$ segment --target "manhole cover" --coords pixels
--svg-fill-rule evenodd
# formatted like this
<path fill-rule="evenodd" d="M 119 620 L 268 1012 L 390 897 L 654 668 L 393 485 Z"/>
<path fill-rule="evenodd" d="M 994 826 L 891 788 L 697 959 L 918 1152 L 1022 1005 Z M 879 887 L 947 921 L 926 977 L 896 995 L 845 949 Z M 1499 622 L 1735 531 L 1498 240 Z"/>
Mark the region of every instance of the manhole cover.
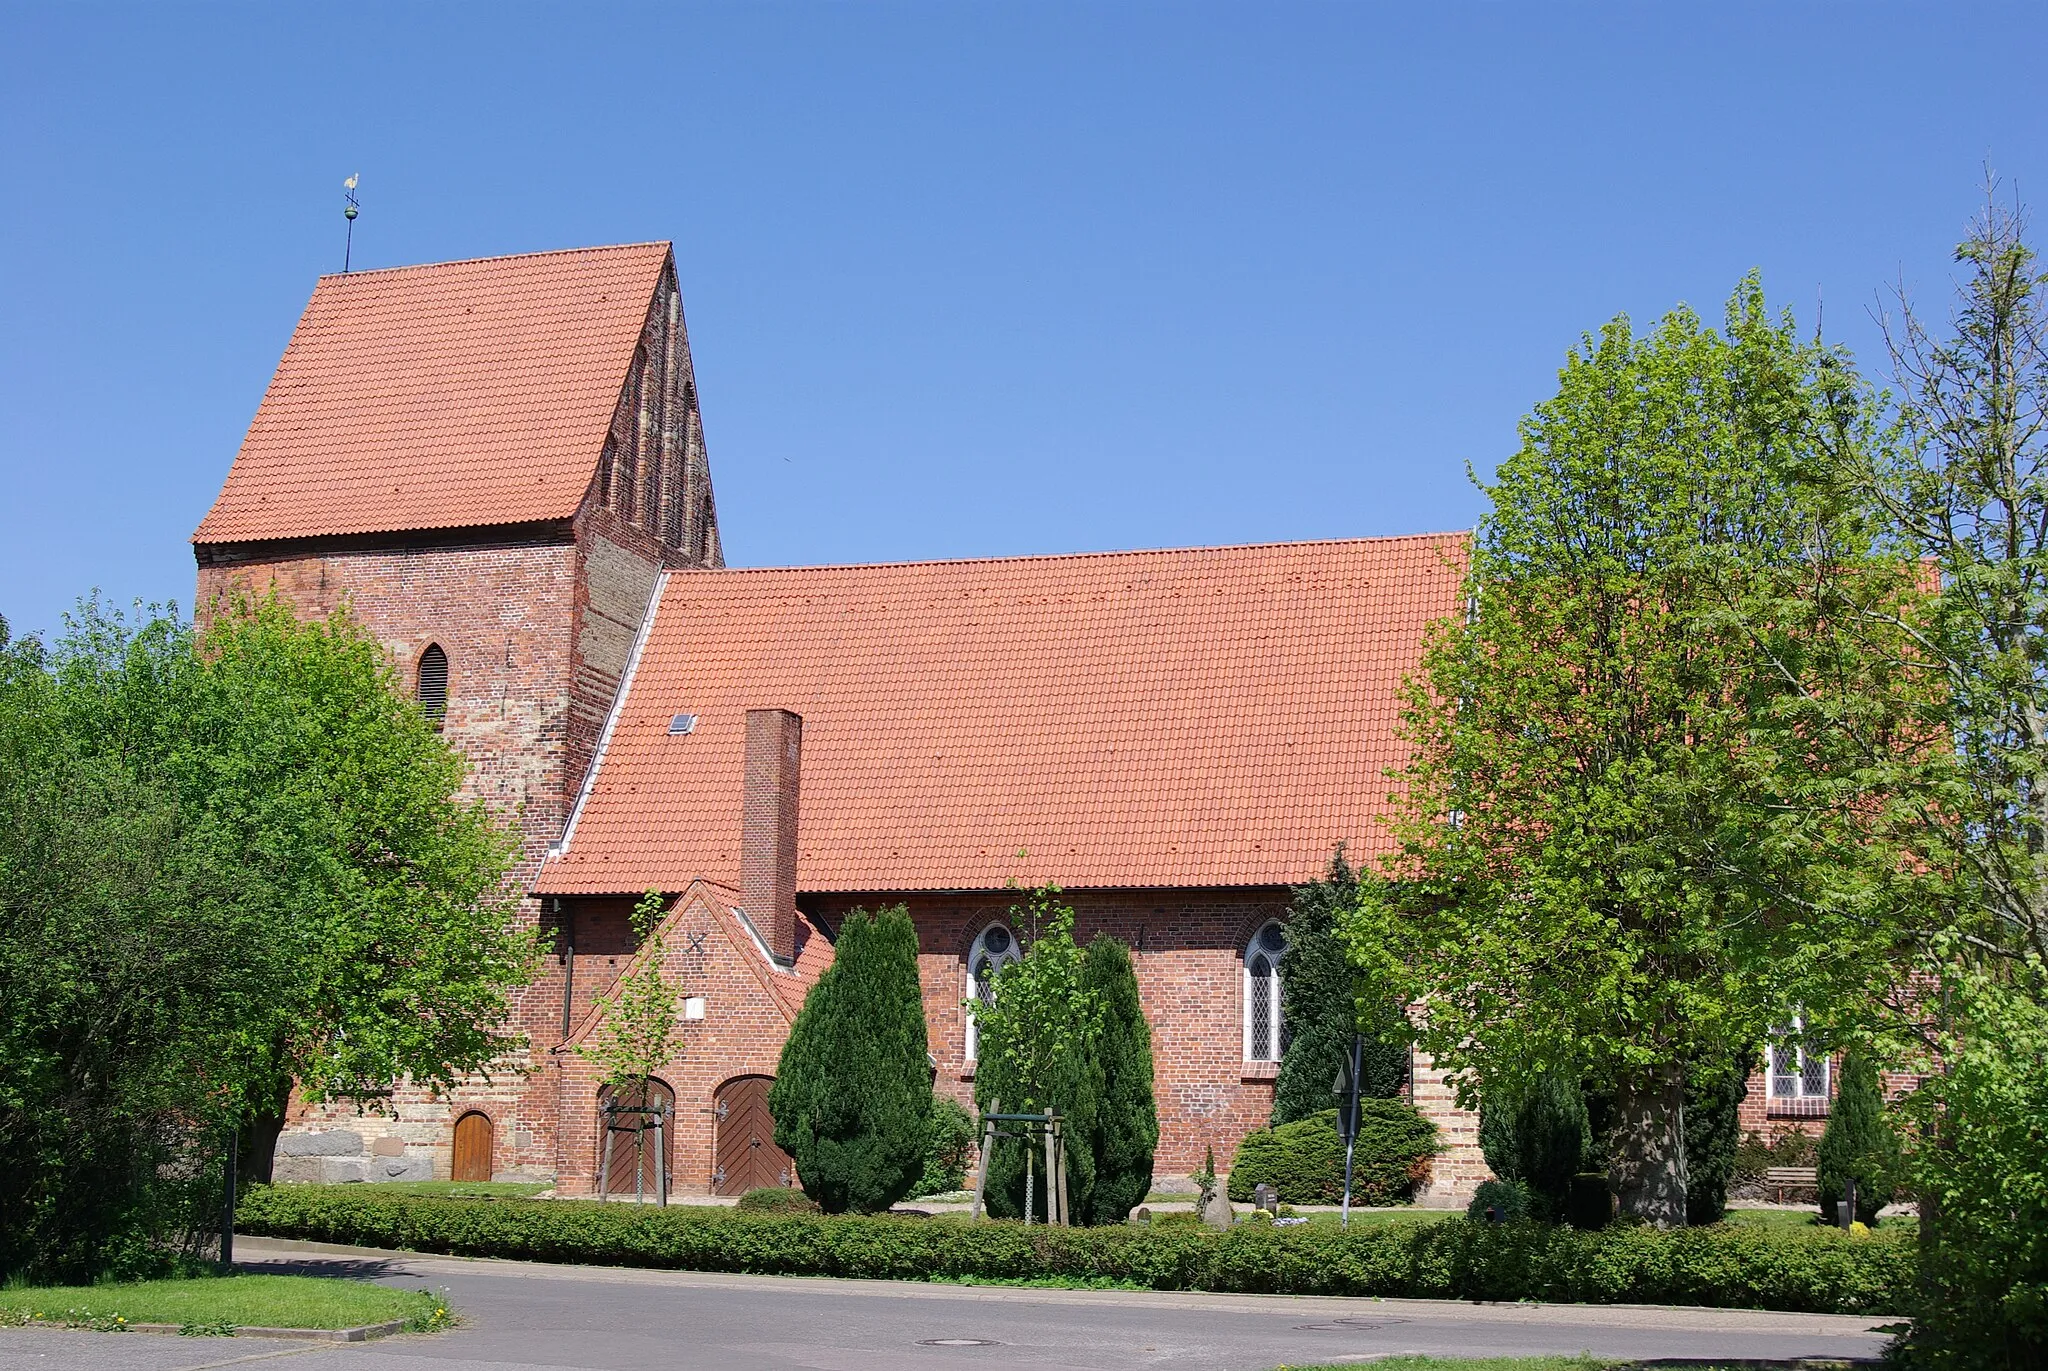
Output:
<path fill-rule="evenodd" d="M 940 1347 L 994 1346 L 1000 1344 L 994 1340 L 974 1338 L 937 1338 L 933 1339 L 919 1340 L 918 1345 Z"/>
<path fill-rule="evenodd" d="M 1371 1331 L 1409 1322 L 1401 1319 L 1368 1320 L 1361 1319 L 1339 1319 L 1334 1321 L 1295 1326 L 1298 1331 Z"/>

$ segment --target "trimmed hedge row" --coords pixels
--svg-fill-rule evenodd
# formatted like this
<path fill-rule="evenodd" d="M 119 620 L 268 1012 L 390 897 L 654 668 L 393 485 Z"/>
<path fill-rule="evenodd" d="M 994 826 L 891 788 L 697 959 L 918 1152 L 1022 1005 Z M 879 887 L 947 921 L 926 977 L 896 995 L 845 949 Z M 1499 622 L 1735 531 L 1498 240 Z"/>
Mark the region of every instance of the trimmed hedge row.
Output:
<path fill-rule="evenodd" d="M 913 1280 L 937 1279 L 1104 1278 L 1169 1290 L 1602 1303 L 1636 1302 L 1837 1313 L 1905 1313 L 1915 1271 L 1910 1239 L 1720 1227 L 1667 1232 L 1628 1226 L 1587 1233 L 1532 1224 L 1491 1225 L 1458 1218 L 1352 1228 L 1242 1224 L 1226 1232 L 1193 1226 L 1068 1228 L 910 1218 L 742 1214 L 720 1206 L 657 1208 L 606 1204 L 377 1194 L 365 1187 L 258 1186 L 242 1198 L 236 1227 L 243 1233 L 462 1255 L 692 1270 Z"/>

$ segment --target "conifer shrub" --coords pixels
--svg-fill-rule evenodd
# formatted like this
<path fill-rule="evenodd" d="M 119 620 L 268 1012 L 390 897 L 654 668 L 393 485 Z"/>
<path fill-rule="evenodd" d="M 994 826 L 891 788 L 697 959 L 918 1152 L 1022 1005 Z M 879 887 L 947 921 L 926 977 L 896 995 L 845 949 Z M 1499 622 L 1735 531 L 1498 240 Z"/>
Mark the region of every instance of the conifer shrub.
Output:
<path fill-rule="evenodd" d="M 1575 1176 L 1584 1170 L 1592 1151 L 1592 1138 L 1585 1098 L 1576 1077 L 1559 1071 L 1541 1073 L 1520 1098 L 1495 1096 L 1491 1102 L 1482 1099 L 1480 1137 L 1482 1151 L 1498 1179 L 1527 1186 L 1530 1216 L 1553 1223 L 1562 1219 Z"/>
<path fill-rule="evenodd" d="M 1729 1184 L 1735 1175 L 1741 1143 L 1739 1109 L 1747 1095 L 1749 1076 L 1757 1054 L 1746 1051 L 1723 1063 L 1696 1063 L 1688 1068 L 1685 1091 L 1684 1136 L 1688 1173 L 1687 1196 L 1687 1224 L 1694 1225 L 1719 1223 L 1725 1216 Z"/>
<path fill-rule="evenodd" d="M 793 1157 L 804 1192 L 827 1213 L 884 1211 L 910 1192 L 925 1169 L 932 1106 L 925 1020 L 918 977 L 916 935 L 906 911 L 900 906 L 872 915 L 855 909 L 840 928 L 833 962 L 809 993 L 790 1032 L 768 1100 L 777 1144 Z"/>
<path fill-rule="evenodd" d="M 1336 1204 L 1343 1199 L 1345 1149 L 1336 1127 L 1336 1110 L 1328 1109 L 1312 1117 L 1249 1134 L 1240 1144 L 1229 1174 L 1228 1197 L 1235 1202 L 1250 1202 L 1257 1184 L 1273 1184 L 1279 1199 L 1288 1203 Z M 1405 1101 L 1361 1099 L 1359 1131 L 1353 1161 L 1352 1203 L 1360 1205 L 1391 1205 L 1411 1202 L 1416 1186 L 1428 1177 L 1437 1146 L 1436 1127 Z"/>
<path fill-rule="evenodd" d="M 1878 1212 L 1892 1201 L 1901 1167 L 1901 1151 L 1898 1136 L 1886 1119 L 1882 1087 L 1875 1067 L 1863 1057 L 1850 1056 L 1843 1065 L 1839 1090 L 1817 1149 L 1820 1211 L 1825 1222 L 1838 1225 L 1846 1180 L 1854 1178 L 1857 1190 L 1855 1219 L 1869 1225 L 1876 1223 Z"/>
<path fill-rule="evenodd" d="M 1493 1179 L 1480 1183 L 1466 1209 L 1466 1216 L 1474 1220 L 1497 1223 L 1516 1222 L 1531 1218 L 1538 1206 L 1537 1196 L 1524 1181 Z"/>
<path fill-rule="evenodd" d="M 909 1197 L 918 1198 L 961 1190 L 965 1183 L 967 1167 L 975 1142 L 975 1126 L 971 1113 L 950 1097 L 934 1094 L 932 1098 L 930 1132 L 924 1171 Z"/>
<path fill-rule="evenodd" d="M 1093 1185 L 1085 1207 L 1076 1203 L 1071 1221 L 1090 1225 L 1121 1224 L 1149 1192 L 1159 1131 L 1154 1093 L 1151 1034 L 1143 1013 L 1129 948 L 1112 938 L 1096 937 L 1087 948 L 1081 971 L 1082 990 L 1099 1006 L 1100 1020 L 1088 1065 L 1097 1102 L 1087 1137 L 1076 1137 L 1070 1146 L 1087 1146 L 1093 1158 Z"/>
<path fill-rule="evenodd" d="M 1271 1121 L 1275 1126 L 1307 1118 L 1332 1106 L 1331 1086 L 1352 1048 L 1354 1033 L 1362 1033 L 1361 1094 L 1377 1098 L 1397 1097 L 1405 1082 L 1408 1065 L 1405 1015 L 1394 1004 L 1374 1004 L 1362 1022 L 1358 1007 L 1356 978 L 1336 929 L 1336 918 L 1356 906 L 1360 885 L 1340 845 L 1323 880 L 1295 888 L 1284 925 L 1287 948 L 1279 963 L 1283 1019 L 1289 1031 L 1275 1088 Z"/>

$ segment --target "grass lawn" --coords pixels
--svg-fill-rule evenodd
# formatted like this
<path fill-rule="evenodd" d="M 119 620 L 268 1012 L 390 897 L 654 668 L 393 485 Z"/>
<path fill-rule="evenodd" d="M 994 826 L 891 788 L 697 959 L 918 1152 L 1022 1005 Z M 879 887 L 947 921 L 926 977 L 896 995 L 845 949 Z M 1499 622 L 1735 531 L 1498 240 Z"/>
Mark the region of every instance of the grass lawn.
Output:
<path fill-rule="evenodd" d="M 45 1322 L 115 1330 L 128 1323 L 175 1323 L 196 1332 L 225 1333 L 236 1327 L 286 1327 L 336 1329 L 405 1319 L 417 1332 L 443 1326 L 451 1321 L 446 1301 L 425 1291 L 395 1289 L 362 1281 L 305 1276 L 241 1274 L 225 1276 L 69 1287 L 17 1287 L 0 1289 L 0 1325 Z"/>
<path fill-rule="evenodd" d="M 1581 1356 L 1547 1356 L 1492 1358 L 1442 1358 L 1419 1355 L 1400 1355 L 1373 1359 L 1369 1364 L 1376 1371 L 1602 1371 L 1629 1364 Z M 1282 1366 L 1278 1371 L 1340 1371 L 1338 1366 Z M 1355 1371 L 1359 1363 L 1344 1364 L 1341 1371 Z M 1712 1371 L 1711 1367 L 1702 1367 L 1699 1371 Z"/>
<path fill-rule="evenodd" d="M 1776 1229 L 1807 1229 L 1820 1227 L 1817 1209 L 1731 1208 L 1726 1213 L 1725 1222 L 1735 1225 Z M 1912 1215 L 1899 1215 L 1883 1219 L 1877 1228 L 1888 1231 L 1917 1229 L 1918 1219 Z"/>

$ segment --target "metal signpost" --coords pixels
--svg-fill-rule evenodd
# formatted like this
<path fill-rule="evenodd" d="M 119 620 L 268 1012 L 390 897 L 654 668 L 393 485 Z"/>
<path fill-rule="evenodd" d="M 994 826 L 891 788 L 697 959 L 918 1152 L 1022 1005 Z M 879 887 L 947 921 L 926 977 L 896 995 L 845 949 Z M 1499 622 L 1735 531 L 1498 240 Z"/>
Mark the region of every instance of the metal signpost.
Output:
<path fill-rule="evenodd" d="M 1342 1065 L 1333 1084 L 1333 1094 L 1339 1098 L 1338 1129 L 1345 1146 L 1345 1167 L 1340 1226 L 1347 1230 L 1353 1177 L 1353 1162 L 1359 1118 L 1360 1078 L 1362 1063 L 1362 1035 L 1355 1033 L 1349 1056 Z"/>

